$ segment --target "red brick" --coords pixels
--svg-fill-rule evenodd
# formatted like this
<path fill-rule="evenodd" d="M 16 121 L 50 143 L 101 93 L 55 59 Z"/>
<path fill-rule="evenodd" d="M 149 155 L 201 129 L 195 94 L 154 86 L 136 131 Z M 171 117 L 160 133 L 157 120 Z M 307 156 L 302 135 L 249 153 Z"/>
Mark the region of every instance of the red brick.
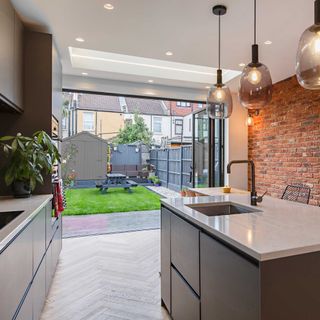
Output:
<path fill-rule="evenodd" d="M 259 115 L 254 118 L 255 125 L 248 128 L 249 135 L 248 142 L 249 158 L 255 161 L 257 169 L 257 188 L 259 192 L 264 192 L 266 189 L 270 195 L 277 197 L 281 196 L 287 184 L 303 183 L 312 185 L 310 204 L 316 205 L 320 205 L 320 94 L 316 91 L 305 90 L 298 84 L 295 76 L 274 85 L 273 97 L 272 102 L 261 111 Z"/>

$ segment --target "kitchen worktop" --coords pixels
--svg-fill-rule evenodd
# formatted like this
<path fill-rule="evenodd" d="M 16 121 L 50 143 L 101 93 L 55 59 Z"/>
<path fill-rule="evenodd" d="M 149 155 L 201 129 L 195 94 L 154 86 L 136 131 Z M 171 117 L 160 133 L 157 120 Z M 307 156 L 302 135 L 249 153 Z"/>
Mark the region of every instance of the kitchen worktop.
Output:
<path fill-rule="evenodd" d="M 162 204 L 170 209 L 182 217 L 203 229 L 208 233 L 238 249 L 257 260 L 262 261 L 320 251 L 320 208 L 265 196 L 262 203 L 255 207 L 250 205 L 250 194 L 246 191 L 233 189 L 231 194 L 225 194 L 221 192 L 221 188 L 206 188 L 204 189 L 192 189 L 193 191 L 210 196 L 205 196 L 190 198 L 179 198 L 161 199 Z M 218 216 L 213 216 L 209 217 L 185 205 L 191 204 L 210 203 L 231 202 L 249 207 L 257 210 L 257 212 Z"/>
<path fill-rule="evenodd" d="M 0 253 L 17 234 L 27 225 L 28 225 L 33 218 L 52 198 L 52 194 L 48 194 L 46 195 L 34 195 L 29 198 L 23 199 L 18 199 L 11 197 L 0 197 L 0 212 L 13 211 L 24 211 L 8 224 L 1 229 L 0 230 Z"/>

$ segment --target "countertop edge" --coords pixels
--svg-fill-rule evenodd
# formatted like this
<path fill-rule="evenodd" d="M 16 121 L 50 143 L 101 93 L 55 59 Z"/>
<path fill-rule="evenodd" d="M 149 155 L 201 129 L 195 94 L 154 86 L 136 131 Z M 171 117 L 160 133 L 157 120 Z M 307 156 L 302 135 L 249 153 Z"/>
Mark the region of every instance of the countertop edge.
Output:
<path fill-rule="evenodd" d="M 249 256 L 255 260 L 259 262 L 263 262 L 300 255 L 313 253 L 319 251 L 319 245 L 314 245 L 283 250 L 279 250 L 272 252 L 267 252 L 259 253 L 236 241 L 224 234 L 210 227 L 187 214 L 182 211 L 178 208 L 171 205 L 167 199 L 161 199 L 161 204 L 188 221 L 198 226 L 213 236 L 219 239 L 229 245 Z"/>
<path fill-rule="evenodd" d="M 18 225 L 14 227 L 11 231 L 8 231 L 8 233 L 4 238 L 0 240 L 0 255 L 16 236 L 24 229 L 28 226 L 33 219 L 39 212 L 41 210 L 53 199 L 53 195 L 51 194 L 40 195 L 46 197 L 40 204 L 35 206 L 35 207 L 31 212 L 27 213 L 25 213 L 29 210 L 25 210 L 21 215 L 21 217 L 17 217 L 18 221 L 21 219 L 23 220 L 15 223 L 18 223 Z M 9 223 L 8 226 L 10 225 Z"/>

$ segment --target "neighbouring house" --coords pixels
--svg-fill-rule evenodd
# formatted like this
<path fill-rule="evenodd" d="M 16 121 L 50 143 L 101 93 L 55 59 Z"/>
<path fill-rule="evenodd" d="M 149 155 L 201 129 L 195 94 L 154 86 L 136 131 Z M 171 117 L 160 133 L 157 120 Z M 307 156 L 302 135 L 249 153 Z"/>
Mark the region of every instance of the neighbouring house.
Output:
<path fill-rule="evenodd" d="M 202 107 L 202 104 L 180 101 L 167 101 L 151 99 L 146 99 L 106 95 L 67 93 L 64 98 L 69 100 L 69 116 L 63 119 L 62 125 L 63 137 L 71 136 L 80 132 L 89 132 L 101 138 L 109 140 L 118 135 L 120 129 L 124 127 L 126 123 L 134 121 L 134 114 L 137 113 L 143 118 L 147 126 L 152 133 L 154 144 L 160 145 L 169 144 L 177 145 L 187 143 L 191 143 L 192 131 L 192 113 Z"/>

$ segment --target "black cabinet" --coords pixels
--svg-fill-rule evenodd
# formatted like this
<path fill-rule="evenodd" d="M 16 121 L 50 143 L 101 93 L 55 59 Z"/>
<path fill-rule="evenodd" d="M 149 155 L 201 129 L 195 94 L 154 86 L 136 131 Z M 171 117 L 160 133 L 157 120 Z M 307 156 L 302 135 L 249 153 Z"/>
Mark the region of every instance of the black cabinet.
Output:
<path fill-rule="evenodd" d="M 198 229 L 174 214 L 172 214 L 171 219 L 171 262 L 198 295 L 200 294 L 199 262 L 199 235 L 200 233 Z"/>
<path fill-rule="evenodd" d="M 237 253 L 205 234 L 201 233 L 200 238 L 200 245 L 201 287 L 201 320 L 211 320 L 215 319 L 222 320 L 229 320 L 233 319 L 242 320 L 259 320 L 259 267 Z"/>
<path fill-rule="evenodd" d="M 161 212 L 161 293 L 162 301 L 165 305 L 168 311 L 171 312 L 171 248 L 170 244 L 171 240 L 170 232 L 171 216 L 171 212 L 164 208 Z"/>
<path fill-rule="evenodd" d="M 200 301 L 198 297 L 187 283 L 176 270 L 172 268 L 172 318 L 175 320 L 200 320 Z M 215 318 L 210 318 L 212 320 Z"/>

